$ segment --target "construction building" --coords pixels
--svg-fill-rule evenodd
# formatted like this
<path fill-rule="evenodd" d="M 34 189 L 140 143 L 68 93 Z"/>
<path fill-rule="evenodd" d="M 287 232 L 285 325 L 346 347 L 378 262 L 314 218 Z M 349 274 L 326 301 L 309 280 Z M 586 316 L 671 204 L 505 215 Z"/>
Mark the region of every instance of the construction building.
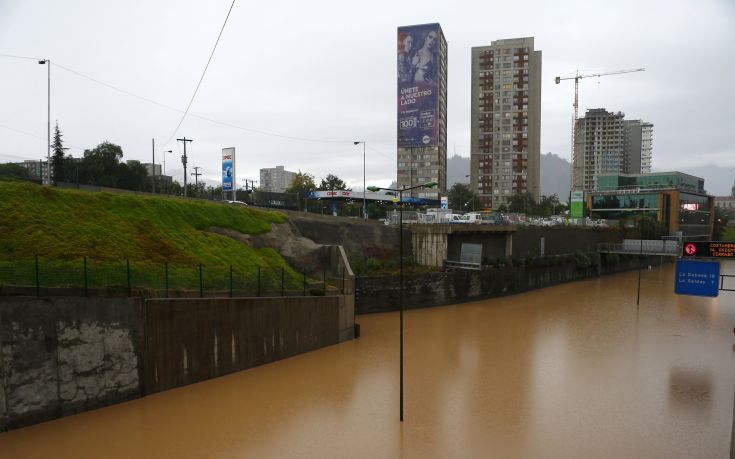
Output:
<path fill-rule="evenodd" d="M 575 136 L 573 174 L 573 191 L 591 191 L 597 189 L 597 177 L 602 174 L 634 174 L 649 173 L 651 169 L 652 151 L 652 137 L 653 125 L 639 120 L 625 120 L 623 112 L 608 112 L 605 108 L 588 109 L 584 118 L 578 119 L 575 126 Z"/>
<path fill-rule="evenodd" d="M 494 40 L 490 46 L 472 47 L 471 122 L 471 158 L 470 173 L 472 190 L 477 193 L 484 208 L 497 209 L 507 204 L 514 194 L 528 192 L 538 201 L 540 186 L 540 132 L 542 53 L 534 49 L 534 37 Z"/>

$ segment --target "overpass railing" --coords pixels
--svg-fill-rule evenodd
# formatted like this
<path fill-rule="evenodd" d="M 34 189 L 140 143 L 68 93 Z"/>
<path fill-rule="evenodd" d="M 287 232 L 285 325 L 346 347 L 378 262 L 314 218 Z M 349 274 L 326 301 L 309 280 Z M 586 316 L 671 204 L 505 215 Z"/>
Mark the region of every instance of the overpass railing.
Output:
<path fill-rule="evenodd" d="M 613 253 L 636 254 L 641 253 L 645 255 L 655 255 L 678 256 L 681 254 L 681 246 L 677 240 L 652 240 L 626 239 L 621 243 L 598 243 L 598 252 L 605 253 Z"/>

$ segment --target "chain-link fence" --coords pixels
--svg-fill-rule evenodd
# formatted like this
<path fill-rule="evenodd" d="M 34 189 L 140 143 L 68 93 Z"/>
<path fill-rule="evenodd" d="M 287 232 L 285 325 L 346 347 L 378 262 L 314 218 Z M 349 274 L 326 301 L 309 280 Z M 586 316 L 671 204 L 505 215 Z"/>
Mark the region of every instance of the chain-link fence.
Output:
<path fill-rule="evenodd" d="M 40 256 L 31 259 L 11 261 L 0 261 L 0 295 L 37 295 L 132 296 L 159 297 L 193 297 L 325 295 L 329 292 L 339 292 L 345 288 L 344 273 L 328 276 L 326 270 L 319 272 L 296 272 L 288 268 L 265 266 L 253 266 L 245 268 L 234 266 L 191 265 L 170 263 L 158 264 L 143 262 L 137 263 L 129 260 L 105 261 L 93 260 L 86 257 L 50 260 Z"/>

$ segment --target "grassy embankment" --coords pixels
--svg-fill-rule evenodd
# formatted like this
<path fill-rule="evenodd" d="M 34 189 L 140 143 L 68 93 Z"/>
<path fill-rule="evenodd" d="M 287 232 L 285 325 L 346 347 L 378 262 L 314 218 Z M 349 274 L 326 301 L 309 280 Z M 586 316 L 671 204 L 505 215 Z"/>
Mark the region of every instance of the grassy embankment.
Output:
<path fill-rule="evenodd" d="M 299 288 L 302 278 L 273 249 L 255 249 L 224 236 L 207 232 L 208 228 L 215 226 L 253 235 L 269 232 L 271 223 L 281 223 L 286 220 L 283 214 L 202 201 L 105 193 L 94 193 L 43 187 L 25 182 L 0 181 L 0 285 L 35 285 L 35 255 L 39 256 L 39 275 L 42 286 L 82 286 L 84 282 L 84 264 L 83 257 L 87 257 L 87 278 L 89 287 L 124 287 L 127 283 L 126 259 L 130 262 L 133 287 L 161 289 L 165 285 L 164 269 L 168 263 L 169 288 L 199 289 L 199 264 L 203 266 L 205 288 L 229 288 L 230 265 L 234 271 L 235 288 L 252 288 L 256 282 L 260 266 L 263 290 L 279 288 L 283 268 L 286 288 Z"/>

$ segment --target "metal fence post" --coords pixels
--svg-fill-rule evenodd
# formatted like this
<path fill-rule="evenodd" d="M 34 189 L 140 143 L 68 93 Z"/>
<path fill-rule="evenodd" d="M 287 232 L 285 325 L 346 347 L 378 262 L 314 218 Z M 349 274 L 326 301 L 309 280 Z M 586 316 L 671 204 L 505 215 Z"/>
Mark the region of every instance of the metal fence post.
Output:
<path fill-rule="evenodd" d="M 85 297 L 88 296 L 88 280 L 87 263 L 87 259 L 85 255 L 84 257 L 84 293 Z"/>
<path fill-rule="evenodd" d="M 127 282 L 127 289 L 128 297 L 132 296 L 131 295 L 131 280 L 130 265 L 129 258 L 127 258 L 126 261 Z"/>
<path fill-rule="evenodd" d="M 166 261 L 165 266 L 165 275 L 164 273 L 165 281 L 165 295 L 167 299 L 169 296 L 169 288 L 168 269 L 168 264 Z"/>
<path fill-rule="evenodd" d="M 261 295 L 261 270 L 260 266 L 258 266 L 257 275 L 257 296 L 260 297 Z"/>
<path fill-rule="evenodd" d="M 324 271 L 323 269 L 323 289 L 326 293 L 327 287 L 326 272 L 326 268 Z"/>
<path fill-rule="evenodd" d="M 37 254 L 35 256 L 35 278 L 36 292 L 36 296 L 39 297 L 40 295 L 40 287 L 39 266 L 39 258 Z"/>
<path fill-rule="evenodd" d="M 230 289 L 230 296 L 232 299 L 233 295 L 233 268 L 231 264 L 230 267 L 230 285 L 229 283 Z"/>
<path fill-rule="evenodd" d="M 202 264 L 199 264 L 199 286 L 200 298 L 204 297 L 203 296 L 203 273 Z"/>
<path fill-rule="evenodd" d="M 284 296 L 284 268 L 281 268 L 281 296 Z"/>

